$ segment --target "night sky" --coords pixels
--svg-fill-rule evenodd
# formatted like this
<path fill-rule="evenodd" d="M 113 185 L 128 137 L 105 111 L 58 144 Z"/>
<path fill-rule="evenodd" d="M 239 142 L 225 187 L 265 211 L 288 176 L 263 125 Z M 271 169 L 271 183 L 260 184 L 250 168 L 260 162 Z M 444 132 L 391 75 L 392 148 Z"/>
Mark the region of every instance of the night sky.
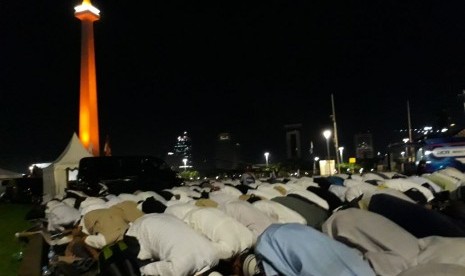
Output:
<path fill-rule="evenodd" d="M 459 94 L 465 89 L 465 5 L 462 1 L 160 1 L 94 0 L 92 4 L 101 10 L 101 20 L 94 23 L 99 104 L 100 135 L 102 140 L 109 134 L 113 155 L 138 154 L 162 155 L 173 148 L 177 136 L 186 130 L 189 134 L 198 159 L 209 158 L 212 153 L 212 144 L 218 133 L 229 132 L 242 146 L 245 158 L 252 162 L 264 162 L 263 152 L 269 151 L 271 163 L 284 156 L 285 144 L 284 124 L 302 123 L 303 153 L 308 153 L 310 141 L 314 142 L 316 154 L 324 155 L 326 150 L 322 131 L 331 125 L 331 94 L 334 95 L 340 144 L 348 149 L 344 156 L 354 156 L 354 134 L 367 131 L 372 132 L 376 151 L 384 152 L 388 143 L 400 137 L 394 131 L 407 128 L 406 102 L 410 102 L 413 127 L 434 125 L 443 109 L 455 122 L 463 124 L 464 110 Z M 0 1 L 1 66 L 0 83 L 1 116 L 0 167 L 23 171 L 30 163 L 55 160 L 64 149 L 73 133 L 78 131 L 80 44 L 80 21 L 74 17 L 74 7 L 81 1 Z"/>

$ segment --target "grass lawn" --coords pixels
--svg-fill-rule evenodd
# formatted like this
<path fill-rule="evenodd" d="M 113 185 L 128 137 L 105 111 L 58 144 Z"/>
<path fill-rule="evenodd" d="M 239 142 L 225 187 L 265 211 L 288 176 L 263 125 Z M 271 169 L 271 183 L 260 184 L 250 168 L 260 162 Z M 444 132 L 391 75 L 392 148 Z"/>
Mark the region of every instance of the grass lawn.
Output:
<path fill-rule="evenodd" d="M 0 274 L 6 276 L 12 276 L 16 275 L 21 262 L 12 256 L 20 250 L 21 246 L 14 234 L 27 229 L 31 226 L 30 222 L 25 220 L 24 218 L 27 212 L 31 210 L 31 205 L 23 204 L 0 203 L 0 270 L 1 268 Z"/>

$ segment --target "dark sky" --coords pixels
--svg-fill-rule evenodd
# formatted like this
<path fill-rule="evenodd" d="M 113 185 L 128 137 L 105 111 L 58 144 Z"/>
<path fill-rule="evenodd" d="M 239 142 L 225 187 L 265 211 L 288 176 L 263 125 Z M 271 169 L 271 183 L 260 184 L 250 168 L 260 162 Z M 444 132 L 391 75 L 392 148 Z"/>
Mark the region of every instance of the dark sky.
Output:
<path fill-rule="evenodd" d="M 114 154 L 148 154 L 161 155 L 173 147 L 176 137 L 185 130 L 190 134 L 199 159 L 211 155 L 213 141 L 219 132 L 229 132 L 242 146 L 250 161 L 263 162 L 263 151 L 270 151 L 270 161 L 282 155 L 285 147 L 284 124 L 301 123 L 303 127 L 303 151 L 308 152 L 309 141 L 314 141 L 316 153 L 323 155 L 326 151 L 322 130 L 331 126 L 331 94 L 334 95 L 340 144 L 349 149 L 346 156 L 354 154 L 354 133 L 370 131 L 373 135 L 376 151 L 385 151 L 387 144 L 397 137 L 393 130 L 407 128 L 406 101 L 410 102 L 413 127 L 433 125 L 440 111 L 445 109 L 458 123 L 463 121 L 463 105 L 457 96 L 465 87 L 465 5 L 462 1 L 202 1 L 148 1 L 96 0 L 92 3 L 101 10 L 101 20 L 95 23 L 95 39 L 101 139 L 109 134 Z M 15 1 L 0 1 L 1 66 L 0 83 L 1 116 L 0 163 L 5 169 L 24 168 L 31 162 L 54 161 L 64 149 L 73 133 L 78 131 L 80 35 L 80 21 L 73 16 L 74 8 L 80 1 Z"/>

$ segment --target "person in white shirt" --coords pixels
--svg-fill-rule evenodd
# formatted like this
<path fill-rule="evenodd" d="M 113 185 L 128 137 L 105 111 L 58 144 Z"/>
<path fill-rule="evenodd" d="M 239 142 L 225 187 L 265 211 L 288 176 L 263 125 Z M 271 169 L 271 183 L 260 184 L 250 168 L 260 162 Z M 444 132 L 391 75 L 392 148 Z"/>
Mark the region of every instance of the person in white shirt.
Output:
<path fill-rule="evenodd" d="M 225 213 L 234 218 L 249 229 L 252 233 L 254 238 L 253 243 L 254 245 L 257 239 L 264 231 L 268 227 L 273 223 L 277 223 L 277 220 L 272 218 L 255 207 L 250 203 L 246 201 L 240 200 L 236 200 L 234 201 L 230 201 L 224 204 L 220 204 L 218 208 L 224 211 Z"/>
<path fill-rule="evenodd" d="M 219 259 L 229 259 L 248 249 L 252 248 L 254 239 L 251 231 L 245 226 L 229 215 L 217 208 L 211 207 L 199 207 L 189 203 L 178 203 L 182 205 L 168 206 L 164 213 L 176 215 L 197 232 L 201 233 L 211 240 L 217 250 Z"/>
<path fill-rule="evenodd" d="M 307 220 L 301 215 L 295 211 L 277 202 L 272 201 L 267 199 L 261 199 L 258 197 L 254 197 L 259 200 L 253 201 L 252 205 L 279 223 L 294 223 L 307 224 Z M 251 201 L 249 198 L 249 202 Z"/>
<path fill-rule="evenodd" d="M 142 275 L 184 276 L 198 274 L 205 272 L 218 264 L 217 252 L 210 241 L 205 237 L 191 228 L 181 220 L 171 215 L 167 214 L 152 213 L 144 215 L 135 221 L 129 228 L 125 236 L 137 238 L 140 248 L 137 258 L 141 260 L 148 260 L 152 259 L 156 260 L 139 268 Z"/>

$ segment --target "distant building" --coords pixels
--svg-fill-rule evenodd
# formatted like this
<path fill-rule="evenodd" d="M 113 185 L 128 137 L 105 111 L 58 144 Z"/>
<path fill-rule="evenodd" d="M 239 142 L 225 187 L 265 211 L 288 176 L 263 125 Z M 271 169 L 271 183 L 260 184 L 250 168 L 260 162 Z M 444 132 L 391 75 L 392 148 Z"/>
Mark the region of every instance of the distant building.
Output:
<path fill-rule="evenodd" d="M 284 126 L 286 133 L 286 154 L 288 159 L 300 159 L 301 157 L 302 152 L 301 143 L 301 132 L 302 124 L 290 124 Z"/>
<path fill-rule="evenodd" d="M 177 170 L 192 167 L 193 163 L 192 148 L 191 138 L 188 136 L 186 131 L 184 131 L 183 134 L 177 137 L 177 140 L 173 151 L 168 153 L 166 158 L 166 162 L 172 167 L 170 168 Z"/>
<path fill-rule="evenodd" d="M 356 157 L 358 159 L 369 159 L 374 157 L 374 153 L 372 135 L 372 134 L 368 132 L 366 133 L 360 133 L 355 135 L 355 139 Z"/>
<path fill-rule="evenodd" d="M 215 146 L 215 169 L 230 170 L 237 169 L 239 165 L 240 155 L 240 144 L 233 141 L 229 133 L 220 133 L 217 138 Z"/>

